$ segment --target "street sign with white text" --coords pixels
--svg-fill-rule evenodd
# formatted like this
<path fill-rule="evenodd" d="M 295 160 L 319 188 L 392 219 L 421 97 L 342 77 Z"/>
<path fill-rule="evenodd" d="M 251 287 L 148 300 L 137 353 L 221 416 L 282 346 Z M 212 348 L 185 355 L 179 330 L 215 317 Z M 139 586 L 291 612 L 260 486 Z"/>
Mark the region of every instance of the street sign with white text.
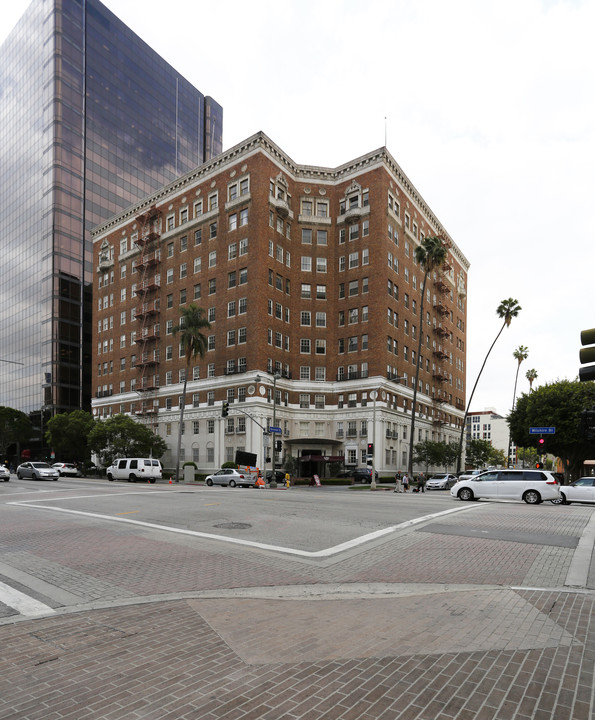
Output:
<path fill-rule="evenodd" d="M 555 434 L 555 427 L 530 427 L 529 429 L 529 433 L 532 434 L 541 434 L 539 435 L 548 434 Z"/>
<path fill-rule="evenodd" d="M 283 430 L 279 427 L 273 426 L 269 426 L 268 430 L 270 434 L 271 433 L 281 433 L 282 431 Z"/>

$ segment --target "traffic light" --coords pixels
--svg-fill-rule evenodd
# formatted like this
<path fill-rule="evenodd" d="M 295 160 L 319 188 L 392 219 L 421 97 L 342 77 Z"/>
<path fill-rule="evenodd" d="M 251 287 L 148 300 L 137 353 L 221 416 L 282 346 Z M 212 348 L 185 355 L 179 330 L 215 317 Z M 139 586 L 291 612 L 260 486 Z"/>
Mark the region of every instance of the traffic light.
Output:
<path fill-rule="evenodd" d="M 279 453 L 282 449 L 282 442 L 281 440 L 277 440 L 276 443 L 276 449 Z"/>
<path fill-rule="evenodd" d="M 373 455 L 374 453 L 374 444 L 372 443 L 368 443 L 367 450 L 368 455 Z"/>
<path fill-rule="evenodd" d="M 581 331 L 581 345 L 590 347 L 582 347 L 579 352 L 580 362 L 583 363 L 595 363 L 595 333 L 595 328 Z M 579 380 L 582 382 L 595 380 L 595 364 L 592 364 L 585 367 L 581 367 L 579 370 Z"/>
<path fill-rule="evenodd" d="M 543 455 L 546 454 L 545 443 L 545 439 L 541 435 L 538 441 L 538 451 L 539 455 Z"/>
<path fill-rule="evenodd" d="M 542 469 L 544 468 L 544 464 L 540 462 L 537 462 L 536 465 L 536 469 Z"/>
<path fill-rule="evenodd" d="M 226 417 L 228 416 L 229 408 L 229 402 L 225 400 L 222 404 L 221 417 L 225 418 Z"/>

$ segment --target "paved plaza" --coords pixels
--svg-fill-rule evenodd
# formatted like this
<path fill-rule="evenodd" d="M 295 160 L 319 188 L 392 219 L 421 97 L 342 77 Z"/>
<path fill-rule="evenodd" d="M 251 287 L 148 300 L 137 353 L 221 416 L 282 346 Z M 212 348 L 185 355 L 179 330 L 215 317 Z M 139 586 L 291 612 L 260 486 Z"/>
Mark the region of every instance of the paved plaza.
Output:
<path fill-rule="evenodd" d="M 33 608 L 5 605 L 0 616 L 0 719 L 47 720 L 216 720 L 539 720 L 552 719 L 592 720 L 595 716 L 595 562 L 593 557 L 594 509 L 584 506 L 473 503 L 455 513 L 408 526 L 331 556 L 313 558 L 200 538 L 190 540 L 138 525 L 79 521 L 48 512 L 39 514 L 34 533 L 23 531 L 23 507 L 4 508 L 0 530 L 0 582 L 35 599 Z M 400 497 L 386 500 L 413 503 L 413 497 Z"/>

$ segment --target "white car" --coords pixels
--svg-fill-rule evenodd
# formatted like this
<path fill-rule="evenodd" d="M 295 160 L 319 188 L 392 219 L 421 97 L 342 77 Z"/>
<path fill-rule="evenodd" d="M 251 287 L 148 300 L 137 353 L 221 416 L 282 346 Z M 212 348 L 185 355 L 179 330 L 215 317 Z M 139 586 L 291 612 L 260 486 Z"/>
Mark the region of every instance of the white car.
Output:
<path fill-rule="evenodd" d="M 478 475 L 487 470 L 488 469 L 475 469 L 473 470 L 465 471 L 458 476 L 458 481 L 467 480 Z"/>
<path fill-rule="evenodd" d="M 58 471 L 54 469 L 46 462 L 26 462 L 19 465 L 16 472 L 18 479 L 28 479 L 39 480 L 44 479 L 57 481 L 59 477 Z"/>
<path fill-rule="evenodd" d="M 560 487 L 560 497 L 550 501 L 554 504 L 571 504 L 572 502 L 585 503 L 595 503 L 595 477 L 581 477 L 568 485 Z"/>
<path fill-rule="evenodd" d="M 232 468 L 224 468 L 213 474 L 209 475 L 204 479 L 207 486 L 219 485 L 233 487 L 239 486 L 254 487 L 257 479 L 256 473 L 252 474 L 244 473 Z"/>
<path fill-rule="evenodd" d="M 61 477 L 65 476 L 72 477 L 81 477 L 81 474 L 77 467 L 72 463 L 53 463 L 52 468 L 56 469 Z"/>
<path fill-rule="evenodd" d="M 0 481 L 8 482 L 10 479 L 10 472 L 8 468 L 6 466 L 0 465 Z"/>
<path fill-rule="evenodd" d="M 457 481 L 456 475 L 450 474 L 438 474 L 433 476 L 427 481 L 425 486 L 426 490 L 433 490 L 450 489 Z"/>
<path fill-rule="evenodd" d="M 542 470 L 520 470 L 508 469 L 506 470 L 492 470 L 482 473 L 467 480 L 460 480 L 451 488 L 450 493 L 452 497 L 467 501 L 481 499 L 479 498 L 502 500 L 523 500 L 529 504 L 538 504 L 546 500 L 557 500 L 560 496 L 560 488 L 557 480 L 551 472 Z"/>

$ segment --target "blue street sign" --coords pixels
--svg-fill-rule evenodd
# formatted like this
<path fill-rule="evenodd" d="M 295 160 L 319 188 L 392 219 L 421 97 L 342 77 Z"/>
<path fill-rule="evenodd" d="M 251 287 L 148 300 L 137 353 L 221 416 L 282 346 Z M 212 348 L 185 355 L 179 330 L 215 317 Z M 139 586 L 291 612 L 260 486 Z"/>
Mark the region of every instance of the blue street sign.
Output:
<path fill-rule="evenodd" d="M 529 431 L 531 435 L 532 434 L 541 434 L 539 435 L 548 434 L 555 434 L 555 427 L 530 427 Z"/>
<path fill-rule="evenodd" d="M 269 426 L 268 430 L 270 434 L 271 433 L 281 433 L 282 431 L 283 430 L 279 427 L 273 426 Z"/>

